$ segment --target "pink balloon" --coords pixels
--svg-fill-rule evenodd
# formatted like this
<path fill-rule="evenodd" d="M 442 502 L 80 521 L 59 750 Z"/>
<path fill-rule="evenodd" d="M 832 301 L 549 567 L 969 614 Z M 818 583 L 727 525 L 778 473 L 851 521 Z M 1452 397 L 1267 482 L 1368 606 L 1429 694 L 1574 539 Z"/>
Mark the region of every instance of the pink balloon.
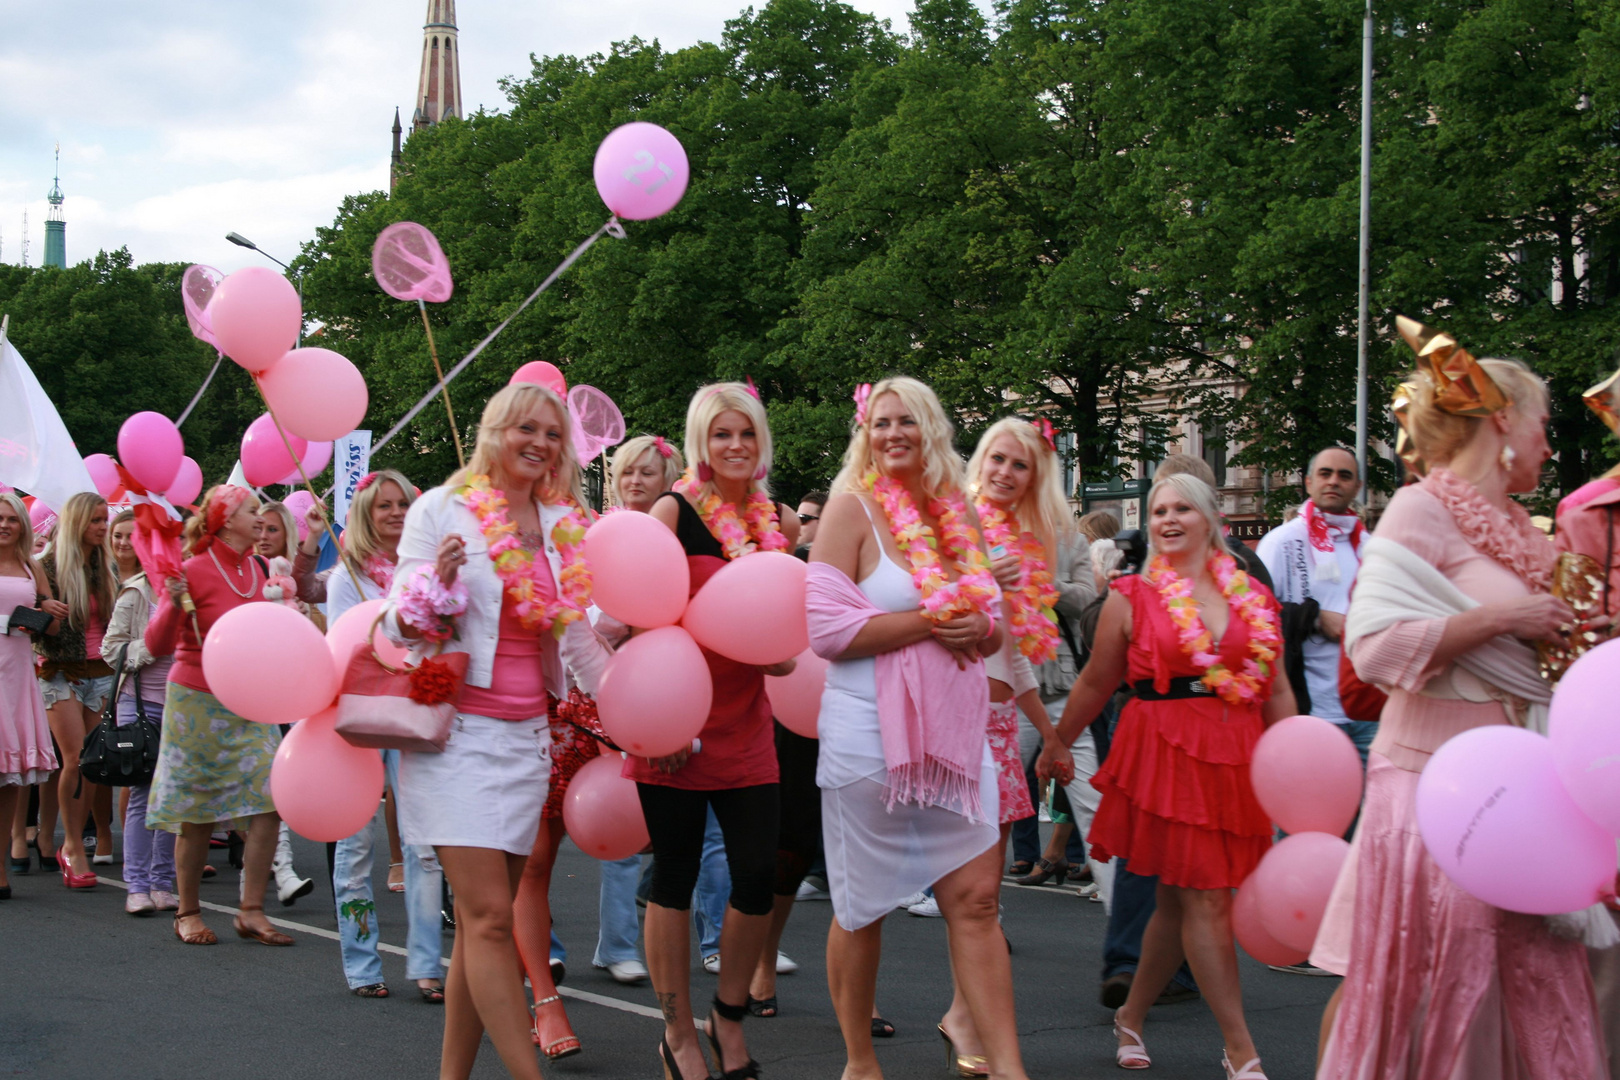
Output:
<path fill-rule="evenodd" d="M 1550 708 L 1549 736 L 1555 769 L 1568 794 L 1582 811 L 1610 834 L 1620 836 L 1620 726 L 1614 722 L 1615 702 L 1620 699 L 1620 679 L 1616 679 L 1616 666 L 1620 661 L 1620 639 L 1605 642 L 1584 654 L 1565 674 L 1554 692 Z"/>
<path fill-rule="evenodd" d="M 83 460 L 98 493 L 104 498 L 111 499 L 115 493 L 122 485 L 122 481 L 117 471 L 117 463 L 109 455 L 97 453 L 87 456 Z"/>
<path fill-rule="evenodd" d="M 369 401 L 365 380 L 354 364 L 340 354 L 324 348 L 302 348 L 290 351 L 271 369 L 260 376 L 259 381 L 267 402 L 288 431 L 310 441 L 331 441 L 348 434 L 363 422 Z"/>
<path fill-rule="evenodd" d="M 509 380 L 509 385 L 524 382 L 532 383 L 547 387 L 562 396 L 567 394 L 567 384 L 562 372 L 554 365 L 545 361 L 532 361 L 521 366 Z"/>
<path fill-rule="evenodd" d="M 120 459 L 131 475 L 150 492 L 165 492 L 177 478 L 184 454 L 184 442 L 175 424 L 162 414 L 143 410 L 128 417 L 121 426 L 117 441 Z"/>
<path fill-rule="evenodd" d="M 164 493 L 169 502 L 176 506 L 193 504 L 202 491 L 203 477 L 199 464 L 188 456 L 183 458 L 175 478 Z"/>
<path fill-rule="evenodd" d="M 183 275 L 181 292 L 185 314 L 190 328 L 194 336 L 212 346 L 218 347 L 212 327 L 208 306 L 217 287 L 223 276 L 217 269 L 203 265 L 190 265 Z"/>
<path fill-rule="evenodd" d="M 688 183 L 689 165 L 685 151 L 678 139 L 664 127 L 646 122 L 632 122 L 615 129 L 601 143 L 595 157 L 593 173 L 598 192 L 613 214 L 626 220 L 645 220 L 658 217 L 672 209 L 681 199 Z"/>
<path fill-rule="evenodd" d="M 1586 908 L 1614 890 L 1616 866 L 1615 839 L 1582 812 L 1559 781 L 1550 740 L 1528 730 L 1501 724 L 1467 730 L 1449 740 L 1434 754 L 1420 776 L 1416 792 L 1416 820 L 1430 856 L 1457 886 L 1494 907 L 1531 914 L 1569 913 Z M 1512 865 L 1513 873 L 1503 874 L 1502 866 Z"/>
<path fill-rule="evenodd" d="M 622 776 L 623 761 L 618 753 L 606 752 L 581 767 L 571 780 L 563 799 L 563 817 L 566 831 L 579 849 L 592 857 L 606 861 L 624 859 L 641 851 L 649 844 L 649 835 L 634 781 Z"/>
<path fill-rule="evenodd" d="M 691 600 L 680 622 L 702 646 L 741 663 L 767 665 L 792 658 L 809 647 L 806 613 L 806 564 L 783 552 L 757 552 L 727 564 L 710 578 Z"/>
<path fill-rule="evenodd" d="M 308 537 L 308 529 L 306 518 L 309 510 L 316 502 L 307 490 L 300 489 L 291 493 L 283 502 L 294 518 L 299 534 L 299 543 Z"/>
<path fill-rule="evenodd" d="M 394 668 L 403 664 L 407 655 L 407 650 L 393 643 L 380 629 L 373 635 L 372 628 L 385 603 L 382 599 L 363 601 L 346 611 L 327 629 L 326 636 L 340 687 L 343 678 L 355 653 L 365 647 L 369 636 L 383 662 Z"/>
<path fill-rule="evenodd" d="M 339 685 L 326 639 L 310 620 L 292 608 L 277 603 L 253 602 L 231 609 L 216 621 L 204 638 L 202 668 L 211 692 L 226 708 L 248 720 L 268 724 L 292 723 L 329 707 L 337 694 Z"/>
<path fill-rule="evenodd" d="M 1336 725 L 1316 717 L 1303 715 L 1286 718 L 1267 729 L 1256 744 L 1250 766 L 1250 777 L 1256 797 L 1267 814 L 1287 833 L 1321 832 L 1341 836 L 1354 820 L 1362 795 L 1362 771 L 1359 756 L 1349 737 Z"/>
<path fill-rule="evenodd" d="M 243 438 L 240 451 L 240 459 L 245 477 L 252 486 L 261 487 L 273 484 L 296 468 L 295 454 L 300 458 L 308 451 L 308 441 L 289 431 L 285 432 L 287 437 L 285 444 L 272 418 L 268 413 L 262 415 L 250 424 Z M 287 452 L 290 443 L 292 453 Z"/>
<path fill-rule="evenodd" d="M 1259 905 L 1268 931 L 1277 942 L 1291 949 L 1309 951 L 1313 944 L 1333 888 L 1349 850 L 1349 844 L 1338 836 L 1313 831 L 1289 835 L 1269 850 L 1252 876 L 1259 895 Z"/>
<path fill-rule="evenodd" d="M 1263 964 L 1282 966 L 1292 966 L 1308 959 L 1308 951 L 1294 949 L 1276 940 L 1267 928 L 1265 915 L 1262 910 L 1256 874 L 1250 874 L 1237 891 L 1232 910 L 1232 924 L 1237 941 L 1251 957 Z"/>
<path fill-rule="evenodd" d="M 652 628 L 674 625 L 685 610 L 690 592 L 689 566 L 680 543 L 668 528 L 648 514 L 621 512 L 600 517 L 587 531 L 584 550 L 593 575 L 592 600 L 607 614 L 631 627 Z"/>
<path fill-rule="evenodd" d="M 29 517 L 31 527 L 36 534 L 49 524 L 54 522 L 57 516 L 51 508 L 36 498 L 29 506 Z"/>
<path fill-rule="evenodd" d="M 600 720 L 609 738 L 626 750 L 641 757 L 663 757 L 688 746 L 704 727 L 712 704 L 713 682 L 701 649 L 684 629 L 668 625 L 632 637 L 605 666 L 596 698 Z"/>
<path fill-rule="evenodd" d="M 829 662 L 807 648 L 796 657 L 796 666 L 793 672 L 785 676 L 767 676 L 765 680 L 774 718 L 791 731 L 808 738 L 817 738 L 819 713 Z"/>
<path fill-rule="evenodd" d="M 607 394 L 594 387 L 583 385 L 577 385 L 568 391 L 566 400 L 572 419 L 571 435 L 581 465 L 589 464 L 605 448 L 616 445 L 624 439 L 626 429 L 622 413 Z"/>
<path fill-rule="evenodd" d="M 446 302 L 452 296 L 453 286 L 448 260 L 432 232 L 422 225 L 412 222 L 398 222 L 383 229 L 374 244 L 372 262 L 374 277 L 385 292 L 396 299 L 412 301 L 419 299 L 436 303 Z"/>
<path fill-rule="evenodd" d="M 376 750 L 352 746 L 335 732 L 336 708 L 328 708 L 294 725 L 280 744 L 271 766 L 270 793 L 276 810 L 292 831 L 317 842 L 335 842 L 354 835 L 372 819 L 382 798 L 385 776 L 382 755 Z"/>
<path fill-rule="evenodd" d="M 311 442 L 308 449 L 302 457 L 302 478 L 298 470 L 294 470 L 277 483 L 284 485 L 303 484 L 303 476 L 312 480 L 322 473 L 330 462 L 333 452 L 334 443 L 330 441 Z"/>
<path fill-rule="evenodd" d="M 249 372 L 261 373 L 271 368 L 295 345 L 301 327 L 302 313 L 297 291 L 283 275 L 262 267 L 247 267 L 225 277 L 214 290 L 207 311 L 218 348 Z"/>

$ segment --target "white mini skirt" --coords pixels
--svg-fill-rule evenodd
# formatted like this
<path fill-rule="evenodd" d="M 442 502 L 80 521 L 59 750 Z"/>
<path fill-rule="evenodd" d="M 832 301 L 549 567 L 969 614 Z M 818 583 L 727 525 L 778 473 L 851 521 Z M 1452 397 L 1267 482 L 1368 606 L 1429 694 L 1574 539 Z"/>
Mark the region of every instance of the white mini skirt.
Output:
<path fill-rule="evenodd" d="M 458 714 L 442 753 L 401 752 L 396 796 L 403 840 L 410 845 L 488 848 L 526 856 L 533 850 L 549 785 L 551 736 L 547 716 L 512 722 L 473 714 Z"/>

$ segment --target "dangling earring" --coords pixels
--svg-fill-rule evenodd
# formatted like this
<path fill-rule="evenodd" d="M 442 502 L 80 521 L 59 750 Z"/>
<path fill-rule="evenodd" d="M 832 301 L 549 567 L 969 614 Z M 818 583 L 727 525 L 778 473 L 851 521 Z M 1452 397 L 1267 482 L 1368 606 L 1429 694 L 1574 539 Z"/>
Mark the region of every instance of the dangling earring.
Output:
<path fill-rule="evenodd" d="M 1499 464 L 1504 471 L 1511 471 L 1516 458 L 1516 453 L 1510 445 L 1504 445 L 1499 454 Z"/>
<path fill-rule="evenodd" d="M 762 464 L 753 476 L 754 481 L 761 481 L 765 480 L 769 473 L 769 467 Z"/>
<path fill-rule="evenodd" d="M 697 463 L 695 472 L 699 481 L 705 483 L 712 481 L 714 475 L 712 467 L 706 462 L 701 461 Z"/>

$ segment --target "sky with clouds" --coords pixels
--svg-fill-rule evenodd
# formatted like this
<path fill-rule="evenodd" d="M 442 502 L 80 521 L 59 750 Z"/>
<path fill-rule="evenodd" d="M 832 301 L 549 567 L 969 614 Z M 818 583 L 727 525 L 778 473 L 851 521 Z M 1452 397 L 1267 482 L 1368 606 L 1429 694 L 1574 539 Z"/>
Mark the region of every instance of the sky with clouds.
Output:
<path fill-rule="evenodd" d="M 416 90 L 426 0 L 175 0 L 137 4 L 114 0 L 11 0 L 0 64 L 0 263 L 22 262 L 23 212 L 28 211 L 29 264 L 40 264 L 55 144 L 60 143 L 68 262 L 84 261 L 98 250 L 128 246 L 136 261 L 201 262 L 228 272 L 262 258 L 223 239 L 233 229 L 289 262 L 318 225 L 330 223 L 344 195 L 386 187 L 393 111 L 398 105 L 407 128 Z M 497 80 L 530 71 L 529 55 L 592 54 L 631 36 L 657 40 L 670 49 L 719 38 L 725 21 L 746 6 L 746 0 L 460 0 L 457 9 L 466 109 L 505 107 Z M 850 0 L 905 32 L 912 0 Z"/>

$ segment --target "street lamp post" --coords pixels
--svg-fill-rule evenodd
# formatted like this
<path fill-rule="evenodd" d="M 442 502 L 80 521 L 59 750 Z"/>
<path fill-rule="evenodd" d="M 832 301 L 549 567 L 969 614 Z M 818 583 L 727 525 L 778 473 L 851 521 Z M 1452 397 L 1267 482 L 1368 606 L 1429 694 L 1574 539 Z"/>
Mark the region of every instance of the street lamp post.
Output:
<path fill-rule="evenodd" d="M 226 239 L 233 244 L 256 251 L 267 258 L 281 266 L 290 273 L 294 273 L 288 265 L 257 246 L 254 242 L 234 231 L 226 234 Z M 295 276 L 300 302 L 300 323 L 296 344 L 301 347 L 302 329 L 303 294 L 302 287 L 302 272 L 297 272 Z"/>

